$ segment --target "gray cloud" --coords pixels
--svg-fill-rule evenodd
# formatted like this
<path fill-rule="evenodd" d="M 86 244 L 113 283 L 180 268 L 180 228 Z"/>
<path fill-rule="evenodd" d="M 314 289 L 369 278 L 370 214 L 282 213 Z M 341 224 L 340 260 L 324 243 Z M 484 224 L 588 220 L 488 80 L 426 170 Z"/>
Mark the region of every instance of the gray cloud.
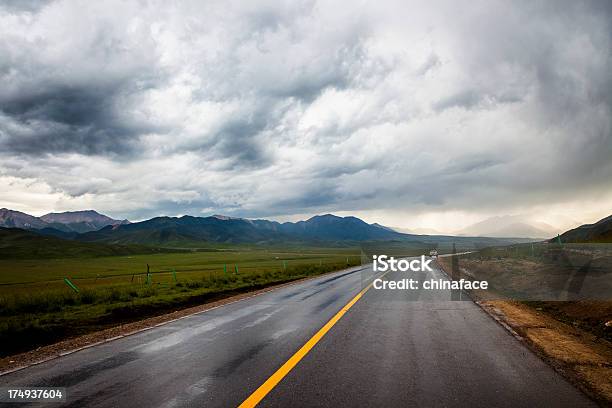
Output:
<path fill-rule="evenodd" d="M 612 174 L 612 124 L 612 9 L 609 2 L 484 2 L 467 6 L 444 0 L 430 6 L 389 1 L 383 6 L 356 6 L 318 2 L 184 2 L 172 7 L 163 2 L 7 2 L 0 9 L 0 79 L 4 85 L 0 92 L 0 180 L 16 198 L 37 187 L 58 208 L 90 206 L 131 217 L 165 214 L 222 212 L 242 216 L 287 215 L 312 212 L 389 210 L 422 211 L 513 209 L 588 196 L 608 187 Z"/>
<path fill-rule="evenodd" d="M 466 90 L 455 94 L 434 103 L 434 109 L 438 112 L 455 107 L 467 109 L 485 109 L 490 108 L 498 104 L 519 102 L 523 99 L 519 96 L 510 94 L 504 95 L 490 95 L 485 92 L 479 92 L 475 90 Z"/>

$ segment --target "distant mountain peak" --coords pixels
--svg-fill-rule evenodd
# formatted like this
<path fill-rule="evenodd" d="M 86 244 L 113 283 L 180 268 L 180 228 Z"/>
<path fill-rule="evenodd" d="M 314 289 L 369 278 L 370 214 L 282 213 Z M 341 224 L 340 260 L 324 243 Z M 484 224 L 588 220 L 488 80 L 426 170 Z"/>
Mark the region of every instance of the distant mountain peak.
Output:
<path fill-rule="evenodd" d="M 12 210 L 7 208 L 1 208 L 0 210 L 0 214 L 12 213 L 16 214 L 27 215 L 32 217 L 34 217 L 30 215 L 16 210 Z"/>
<path fill-rule="evenodd" d="M 19 228 L 31 229 L 32 228 L 43 228 L 47 227 L 47 223 L 41 220 L 37 217 L 18 211 L 5 208 L 1 208 L 0 211 L 0 226 L 6 227 Z"/>
<path fill-rule="evenodd" d="M 214 218 L 221 220 L 236 220 L 241 219 L 243 218 L 239 218 L 228 216 L 223 215 L 219 214 L 216 214 L 211 216 L 211 217 Z"/>
<path fill-rule="evenodd" d="M 90 223 L 101 226 L 129 223 L 127 220 L 117 220 L 100 213 L 94 210 L 90 209 L 88 210 L 69 211 L 61 212 L 54 212 L 43 215 L 40 219 L 49 223 L 60 223 L 64 224 L 75 223 Z"/>
<path fill-rule="evenodd" d="M 101 214 L 94 210 L 90 209 L 86 210 L 77 210 L 73 211 L 55 212 L 51 212 L 40 217 L 56 216 L 60 216 L 64 215 L 69 216 L 101 216 L 105 217 L 107 216 Z"/>
<path fill-rule="evenodd" d="M 371 225 L 388 231 L 397 232 L 399 232 L 390 227 L 385 226 L 378 223 L 372 223 L 374 224 L 369 224 Z"/>
<path fill-rule="evenodd" d="M 536 222 L 526 221 L 521 215 L 507 215 L 505 216 L 494 216 L 469 226 L 457 232 L 457 235 L 464 236 L 498 237 L 544 238 L 556 234 L 557 228 L 541 222 Z"/>
<path fill-rule="evenodd" d="M 306 220 L 306 222 L 313 220 L 321 220 L 330 219 L 328 220 L 337 219 L 341 219 L 344 217 L 340 217 L 329 213 L 325 214 L 319 215 L 316 215 Z"/>

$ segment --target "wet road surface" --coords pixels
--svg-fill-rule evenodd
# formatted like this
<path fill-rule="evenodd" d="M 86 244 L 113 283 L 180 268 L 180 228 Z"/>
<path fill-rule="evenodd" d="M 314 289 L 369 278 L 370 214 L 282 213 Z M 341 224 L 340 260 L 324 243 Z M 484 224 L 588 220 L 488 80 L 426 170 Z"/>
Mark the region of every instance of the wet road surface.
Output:
<path fill-rule="evenodd" d="M 448 291 L 426 291 L 378 290 L 370 288 L 312 349 L 262 401 L 260 406 L 322 407 L 361 406 L 403 407 L 410 406 L 531 407 L 535 406 L 586 407 L 595 405 L 528 350 L 471 301 L 452 301 Z M 238 405 L 263 383 L 359 292 L 370 283 L 374 275 L 370 267 L 357 267 L 302 282 L 192 316 L 137 334 L 84 350 L 0 377 L 0 386 L 67 387 L 67 403 L 43 406 L 104 407 L 229 407 Z M 420 278 L 447 278 L 435 267 L 433 272 L 421 274 Z M 391 272 L 384 279 L 398 280 L 407 277 L 407 273 Z"/>

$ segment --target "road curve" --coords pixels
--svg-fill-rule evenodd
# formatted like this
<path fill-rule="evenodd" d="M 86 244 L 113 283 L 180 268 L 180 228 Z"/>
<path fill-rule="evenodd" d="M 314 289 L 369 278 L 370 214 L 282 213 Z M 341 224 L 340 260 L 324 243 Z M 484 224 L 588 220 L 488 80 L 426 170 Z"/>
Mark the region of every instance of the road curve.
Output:
<path fill-rule="evenodd" d="M 523 406 L 590 407 L 594 404 L 522 345 L 471 301 L 451 301 L 449 292 L 385 290 L 369 289 L 261 402 L 261 406 L 381 406 L 390 407 L 423 406 L 519 407 Z M 0 387 L 13 386 L 67 387 L 67 401 L 63 406 L 86 407 L 229 407 L 238 405 L 263 383 L 371 281 L 373 271 L 368 267 L 349 269 L 302 282 L 192 316 L 131 336 L 84 350 L 0 377 Z M 419 278 L 446 278 L 442 271 L 435 269 Z M 398 272 L 385 275 L 385 279 L 402 279 L 407 274 Z"/>

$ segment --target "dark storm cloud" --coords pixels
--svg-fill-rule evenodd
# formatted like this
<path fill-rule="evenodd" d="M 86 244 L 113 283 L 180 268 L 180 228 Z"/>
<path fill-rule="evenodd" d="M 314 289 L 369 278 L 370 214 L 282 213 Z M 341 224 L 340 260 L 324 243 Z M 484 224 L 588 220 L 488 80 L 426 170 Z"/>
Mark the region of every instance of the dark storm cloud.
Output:
<path fill-rule="evenodd" d="M 5 151 L 33 155 L 74 152 L 87 155 L 108 154 L 126 154 L 132 151 L 140 135 L 154 130 L 152 126 L 122 120 L 116 112 L 115 102 L 122 92 L 120 83 L 109 86 L 96 85 L 72 87 L 47 83 L 45 88 L 31 93 L 27 92 L 0 100 L 0 110 L 5 116 L 6 120 L 0 123 L 0 143 Z"/>
<path fill-rule="evenodd" d="M 255 167 L 261 167 L 265 166 L 270 162 L 270 158 L 267 154 L 264 147 L 257 140 L 257 135 L 262 128 L 254 124 L 246 122 L 247 123 L 235 123 L 228 127 L 220 134 L 217 142 L 215 151 L 218 151 L 221 157 L 232 157 L 231 169 Z"/>
<path fill-rule="evenodd" d="M 95 13 L 83 6 L 83 19 L 74 19 L 74 11 L 63 2 L 45 2 L 45 7 L 25 7 L 32 13 L 22 17 L 14 7 L 0 9 L 0 16 L 5 22 L 5 32 L 0 37 L 0 79 L 4 85 L 0 90 L 0 146 L 3 152 L 33 156 L 69 153 L 88 155 L 102 155 L 123 156 L 134 153 L 140 137 L 148 133 L 163 130 L 142 116 L 134 115 L 134 100 L 141 94 L 160 85 L 164 80 L 162 71 L 153 65 L 152 53 L 146 48 L 151 39 L 139 32 L 142 49 L 133 49 L 132 40 L 125 36 L 125 28 L 115 21 L 101 17 L 98 24 L 87 24 L 88 20 L 96 19 Z M 70 25 L 81 26 L 82 32 L 71 32 Z"/>
<path fill-rule="evenodd" d="M 217 129 L 209 135 L 198 140 L 188 142 L 184 144 L 178 144 L 173 151 L 179 153 L 186 151 L 196 152 L 213 160 L 224 160 L 223 170 L 246 171 L 250 169 L 265 167 L 270 164 L 273 159 L 262 141 L 262 132 L 270 131 L 269 127 L 273 126 L 274 106 L 260 101 L 260 106 L 254 111 L 248 111 L 227 120 Z"/>

